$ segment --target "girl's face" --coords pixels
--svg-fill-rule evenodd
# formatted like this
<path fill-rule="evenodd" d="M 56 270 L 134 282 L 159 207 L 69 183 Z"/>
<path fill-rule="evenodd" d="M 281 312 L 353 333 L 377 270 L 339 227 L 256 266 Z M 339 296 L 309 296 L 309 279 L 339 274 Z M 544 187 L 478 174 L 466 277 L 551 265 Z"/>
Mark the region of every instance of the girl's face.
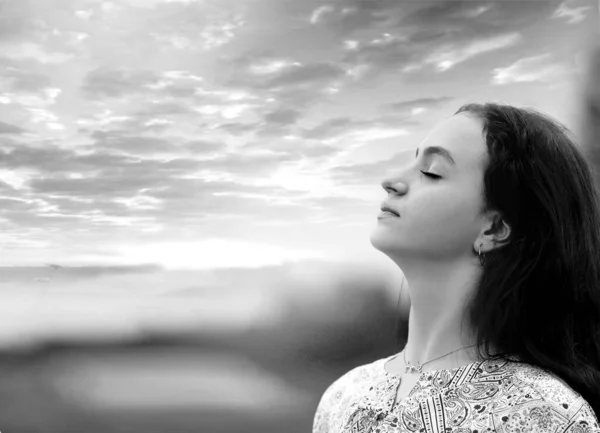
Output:
<path fill-rule="evenodd" d="M 462 260 L 466 257 L 473 261 L 474 242 L 481 230 L 482 217 L 480 211 L 483 205 L 483 174 L 488 161 L 482 121 L 467 113 L 459 113 L 439 123 L 415 151 L 419 153 L 409 165 L 398 169 L 381 183 L 388 195 L 381 206 L 387 206 L 401 216 L 395 216 L 384 212 L 379 214 L 377 224 L 371 235 L 372 245 L 393 259 L 438 261 L 451 262 Z M 439 147 L 438 153 L 433 153 L 428 147 Z M 433 178 L 421 172 L 434 174 L 441 178 Z"/>

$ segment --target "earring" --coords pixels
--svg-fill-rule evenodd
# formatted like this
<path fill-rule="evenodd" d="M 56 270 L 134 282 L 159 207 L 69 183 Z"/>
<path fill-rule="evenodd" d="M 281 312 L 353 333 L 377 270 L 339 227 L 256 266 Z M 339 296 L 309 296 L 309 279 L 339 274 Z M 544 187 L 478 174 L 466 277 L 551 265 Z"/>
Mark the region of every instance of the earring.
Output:
<path fill-rule="evenodd" d="M 480 244 L 479 250 L 479 254 L 480 262 L 483 267 L 484 264 L 484 257 L 482 257 L 481 252 L 481 247 L 483 244 L 484 243 Z M 484 255 L 485 257 L 485 252 Z"/>

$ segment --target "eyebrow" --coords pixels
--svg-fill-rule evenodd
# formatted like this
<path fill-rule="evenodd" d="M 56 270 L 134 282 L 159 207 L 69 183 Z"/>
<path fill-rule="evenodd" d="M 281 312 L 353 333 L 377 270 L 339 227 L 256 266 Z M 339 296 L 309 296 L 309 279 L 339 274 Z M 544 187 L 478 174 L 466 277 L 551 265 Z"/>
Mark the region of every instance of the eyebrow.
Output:
<path fill-rule="evenodd" d="M 452 165 L 456 166 L 456 164 L 451 154 L 447 149 L 437 146 L 431 146 L 424 149 L 425 155 L 430 155 L 434 154 L 439 155 L 443 157 L 449 161 Z M 415 156 L 418 157 L 419 150 L 417 147 Z"/>

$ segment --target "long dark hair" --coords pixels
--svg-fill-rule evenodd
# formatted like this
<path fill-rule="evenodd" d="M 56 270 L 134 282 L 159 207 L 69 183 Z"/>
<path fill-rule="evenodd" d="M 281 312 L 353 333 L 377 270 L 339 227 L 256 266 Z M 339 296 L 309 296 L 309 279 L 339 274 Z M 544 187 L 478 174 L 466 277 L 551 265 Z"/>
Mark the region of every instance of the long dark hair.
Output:
<path fill-rule="evenodd" d="M 534 365 L 550 371 L 563 380 L 589 403 L 598 417 L 600 413 L 600 220 L 599 203 L 591 166 L 575 143 L 573 135 L 564 125 L 533 109 L 524 109 L 500 104 L 465 104 L 455 114 L 466 113 L 482 120 L 489 162 L 484 174 L 484 210 L 497 210 L 511 228 L 510 241 L 486 254 L 481 275 L 463 316 L 477 335 L 477 354 L 481 359 L 506 360 Z M 516 354 L 521 360 L 509 359 Z M 492 355 L 492 345 L 498 351 Z"/>

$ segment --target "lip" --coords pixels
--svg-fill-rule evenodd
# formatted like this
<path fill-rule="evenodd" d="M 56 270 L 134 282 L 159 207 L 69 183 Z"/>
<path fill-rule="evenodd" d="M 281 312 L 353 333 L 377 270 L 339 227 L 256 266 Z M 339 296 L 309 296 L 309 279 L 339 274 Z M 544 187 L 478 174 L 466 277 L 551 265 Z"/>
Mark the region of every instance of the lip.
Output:
<path fill-rule="evenodd" d="M 381 205 L 381 209 L 382 213 L 379 215 L 388 214 L 395 217 L 400 217 L 400 213 L 390 206 L 384 203 Z"/>
<path fill-rule="evenodd" d="M 393 213 L 386 210 L 384 210 L 380 212 L 380 214 L 376 217 L 379 219 L 395 218 L 399 219 L 400 217 L 397 215 Z"/>

